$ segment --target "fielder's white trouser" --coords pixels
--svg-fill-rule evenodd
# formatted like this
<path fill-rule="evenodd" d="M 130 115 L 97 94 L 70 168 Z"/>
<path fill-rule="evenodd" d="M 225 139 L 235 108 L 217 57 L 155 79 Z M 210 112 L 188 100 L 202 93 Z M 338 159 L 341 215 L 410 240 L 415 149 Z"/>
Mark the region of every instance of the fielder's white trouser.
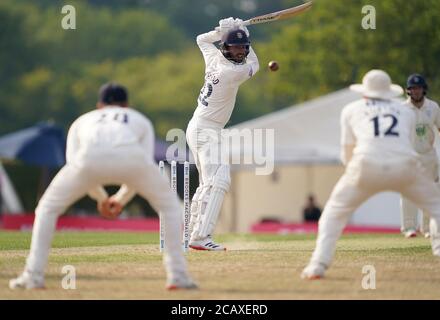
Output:
<path fill-rule="evenodd" d="M 401 196 L 401 227 L 402 233 L 410 229 L 417 230 L 418 226 L 419 211 L 418 207 L 409 200 Z M 432 180 L 433 181 L 438 182 L 438 160 L 437 155 L 434 149 L 430 152 L 425 154 L 421 154 L 420 157 L 422 164 L 426 169 L 427 173 Z M 429 222 L 430 220 L 428 212 L 422 211 L 422 223 L 420 229 L 421 233 L 425 233 L 429 231 Z"/>
<path fill-rule="evenodd" d="M 440 191 L 426 173 L 425 169 L 417 158 L 413 157 L 404 158 L 397 160 L 388 160 L 368 159 L 356 156 L 348 165 L 345 172 L 336 185 L 326 205 L 319 222 L 317 245 L 312 256 L 312 263 L 319 263 L 329 266 L 333 258 L 337 241 L 352 214 L 362 203 L 375 194 L 384 191 L 394 191 L 399 192 L 429 213 L 432 218 L 430 231 L 432 236 L 431 241 L 434 255 L 440 256 L 440 237 L 437 226 L 440 221 Z"/>
<path fill-rule="evenodd" d="M 199 174 L 199 185 L 192 199 L 190 227 L 191 237 L 191 241 L 201 240 L 212 234 L 214 230 L 221 208 L 225 194 L 228 190 L 230 185 L 230 168 L 227 162 L 221 160 L 221 133 L 222 127 L 214 123 L 204 120 L 196 119 L 192 119 L 189 124 L 186 132 L 187 142 L 190 149 L 193 154 Z"/>
<path fill-rule="evenodd" d="M 68 164 L 63 167 L 54 178 L 38 203 L 33 229 L 30 253 L 27 259 L 26 270 L 35 273 L 43 274 L 47 263 L 53 235 L 58 217 L 73 203 L 87 194 L 88 190 L 98 185 L 116 185 L 125 184 L 137 191 L 139 195 L 146 199 L 157 212 L 162 212 L 165 226 L 165 243 L 164 264 L 168 278 L 187 273 L 187 268 L 181 245 L 181 215 L 182 209 L 178 197 L 171 191 L 168 180 L 160 174 L 158 166 L 151 160 L 145 158 L 145 151 L 136 146 L 127 146 L 105 151 L 90 153 L 82 159 L 79 164 Z"/>

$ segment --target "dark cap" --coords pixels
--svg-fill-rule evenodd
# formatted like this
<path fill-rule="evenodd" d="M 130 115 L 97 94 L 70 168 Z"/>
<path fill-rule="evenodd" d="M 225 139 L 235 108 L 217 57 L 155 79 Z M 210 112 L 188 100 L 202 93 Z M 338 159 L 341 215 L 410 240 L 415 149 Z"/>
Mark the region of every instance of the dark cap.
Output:
<path fill-rule="evenodd" d="M 109 105 L 117 103 L 127 103 L 128 101 L 128 93 L 126 88 L 116 83 L 107 83 L 109 84 L 105 84 L 100 88 L 99 93 L 99 102 Z"/>
<path fill-rule="evenodd" d="M 228 46 L 232 46 L 243 45 L 248 46 L 250 45 L 250 41 L 248 36 L 247 36 L 245 31 L 240 29 L 234 29 L 223 35 L 222 40 L 221 40 L 224 45 Z"/>
<path fill-rule="evenodd" d="M 418 86 L 423 87 L 426 91 L 428 88 L 425 78 L 422 75 L 418 74 L 413 74 L 409 76 L 407 80 L 407 89 L 409 89 L 413 87 Z"/>

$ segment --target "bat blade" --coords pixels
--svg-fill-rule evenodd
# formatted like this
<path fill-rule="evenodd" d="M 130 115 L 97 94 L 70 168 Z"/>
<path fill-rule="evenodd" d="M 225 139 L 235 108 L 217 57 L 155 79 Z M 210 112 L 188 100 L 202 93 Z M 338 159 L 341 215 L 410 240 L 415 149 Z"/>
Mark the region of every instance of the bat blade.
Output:
<path fill-rule="evenodd" d="M 270 22 L 278 20 L 287 19 L 298 15 L 306 11 L 312 7 L 312 1 L 310 1 L 298 6 L 279 11 L 259 16 L 250 19 L 245 21 L 243 25 L 250 25 Z"/>

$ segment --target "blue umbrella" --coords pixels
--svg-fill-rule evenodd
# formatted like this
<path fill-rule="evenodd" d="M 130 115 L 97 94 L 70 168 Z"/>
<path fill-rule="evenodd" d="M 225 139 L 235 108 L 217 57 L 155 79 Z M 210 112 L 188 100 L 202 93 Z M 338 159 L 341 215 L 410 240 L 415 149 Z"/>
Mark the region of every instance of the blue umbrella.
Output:
<path fill-rule="evenodd" d="M 40 123 L 34 126 L 12 133 L 0 137 L 0 157 L 8 159 L 18 159 L 27 164 L 48 167 L 61 167 L 65 162 L 65 155 L 66 141 L 63 129 L 53 124 L 47 123 Z"/>
<path fill-rule="evenodd" d="M 156 162 L 158 162 L 165 159 L 166 157 L 166 152 L 169 145 L 168 143 L 162 140 L 158 139 L 156 139 L 155 142 L 155 146 L 154 150 L 155 154 L 154 157 Z"/>

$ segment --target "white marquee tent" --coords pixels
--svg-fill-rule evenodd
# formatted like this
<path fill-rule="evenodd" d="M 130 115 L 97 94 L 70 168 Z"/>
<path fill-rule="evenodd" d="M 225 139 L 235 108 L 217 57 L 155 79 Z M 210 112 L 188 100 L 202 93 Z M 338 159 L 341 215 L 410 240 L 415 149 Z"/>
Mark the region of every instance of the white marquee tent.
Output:
<path fill-rule="evenodd" d="M 301 209 L 307 195 L 311 192 L 315 194 L 321 206 L 325 204 L 333 187 L 344 170 L 339 160 L 340 148 L 340 113 L 345 105 L 360 98 L 359 94 L 351 91 L 347 88 L 240 124 L 230 129 L 274 129 L 274 156 L 275 170 L 270 176 L 257 176 L 255 170 L 242 166 L 233 166 L 231 193 L 227 196 L 219 224 L 222 230 L 247 232 L 253 224 L 268 216 L 286 221 L 297 222 L 302 221 Z M 355 213 L 349 223 L 358 225 L 400 227 L 399 193 L 385 192 L 368 199 Z M 235 146 L 234 150 L 243 150 L 242 146 Z"/>

